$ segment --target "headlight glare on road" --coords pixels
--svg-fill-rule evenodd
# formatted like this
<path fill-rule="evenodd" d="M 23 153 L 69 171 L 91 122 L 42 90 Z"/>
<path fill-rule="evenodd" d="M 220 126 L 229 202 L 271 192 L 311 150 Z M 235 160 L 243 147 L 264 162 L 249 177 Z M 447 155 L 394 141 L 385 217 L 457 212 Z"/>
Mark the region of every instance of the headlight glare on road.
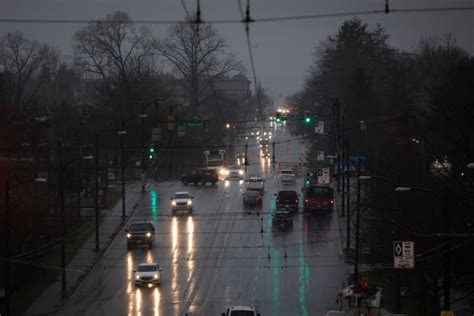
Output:
<path fill-rule="evenodd" d="M 149 232 L 147 232 L 146 235 L 146 237 L 151 237 L 151 233 Z"/>
<path fill-rule="evenodd" d="M 188 206 L 192 205 L 192 201 L 190 200 L 188 200 L 187 203 Z"/>
<path fill-rule="evenodd" d="M 126 238 L 128 238 L 132 237 L 131 236 L 130 232 L 129 234 L 128 232 L 126 236 L 128 237 Z"/>

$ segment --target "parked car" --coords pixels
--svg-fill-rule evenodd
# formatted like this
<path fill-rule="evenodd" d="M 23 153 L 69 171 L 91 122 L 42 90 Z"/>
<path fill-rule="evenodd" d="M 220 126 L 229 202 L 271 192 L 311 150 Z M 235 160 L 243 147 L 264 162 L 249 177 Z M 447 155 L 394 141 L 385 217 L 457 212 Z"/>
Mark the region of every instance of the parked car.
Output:
<path fill-rule="evenodd" d="M 334 205 L 334 189 L 328 186 L 322 186 L 315 184 L 306 186 L 303 190 L 303 204 L 304 212 L 311 212 L 315 213 L 328 212 L 332 212 Z"/>
<path fill-rule="evenodd" d="M 244 206 L 248 207 L 251 206 L 262 206 L 262 198 L 259 192 L 260 191 L 248 191 L 243 194 L 243 202 Z"/>
<path fill-rule="evenodd" d="M 161 274 L 162 270 L 157 263 L 140 263 L 135 271 L 135 275 L 134 282 L 135 286 L 145 285 L 145 284 L 150 286 L 156 285 L 160 285 L 161 281 Z"/>
<path fill-rule="evenodd" d="M 128 229 L 125 229 L 127 241 L 127 249 L 131 249 L 134 245 L 146 245 L 150 248 L 152 248 L 155 235 L 155 227 L 151 221 L 135 221 L 129 224 Z"/>
<path fill-rule="evenodd" d="M 286 210 L 294 212 L 297 212 L 299 203 L 299 195 L 296 191 L 286 190 L 282 190 L 275 194 L 276 198 L 276 209 L 279 210 Z"/>
<path fill-rule="evenodd" d="M 195 185 L 200 184 L 205 185 L 206 183 L 210 183 L 214 185 L 219 181 L 219 177 L 216 171 L 217 170 L 209 169 L 198 169 L 191 171 L 187 174 L 182 176 L 181 180 L 184 185 L 186 185 L 190 183 L 194 183 Z"/>
<path fill-rule="evenodd" d="M 260 314 L 256 312 L 255 308 L 251 306 L 231 306 L 227 308 L 226 312 L 221 314 L 223 316 L 260 316 Z"/>
<path fill-rule="evenodd" d="M 187 213 L 191 214 L 193 211 L 193 201 L 192 201 L 194 197 L 188 192 L 176 192 L 171 199 L 172 214 L 173 216 L 177 214 L 178 213 Z"/>
<path fill-rule="evenodd" d="M 252 176 L 248 178 L 246 182 L 246 187 L 247 191 L 259 191 L 262 196 L 264 193 L 264 182 L 266 181 L 259 176 Z"/>
<path fill-rule="evenodd" d="M 228 167 L 228 172 L 226 178 L 227 179 L 236 179 L 243 180 L 244 178 L 245 173 L 242 167 L 238 165 L 232 165 Z"/>
<path fill-rule="evenodd" d="M 281 169 L 278 175 L 279 180 L 283 183 L 296 183 L 296 176 L 293 170 L 289 169 Z"/>

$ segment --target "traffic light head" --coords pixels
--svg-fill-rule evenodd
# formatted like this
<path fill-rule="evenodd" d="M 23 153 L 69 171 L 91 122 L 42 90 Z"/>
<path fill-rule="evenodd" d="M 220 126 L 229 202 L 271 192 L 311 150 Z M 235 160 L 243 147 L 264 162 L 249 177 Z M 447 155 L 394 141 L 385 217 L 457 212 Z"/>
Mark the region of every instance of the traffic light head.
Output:
<path fill-rule="evenodd" d="M 312 122 L 312 118 L 309 111 L 305 111 L 304 116 L 304 123 L 306 124 L 310 124 Z"/>
<path fill-rule="evenodd" d="M 155 145 L 153 144 L 151 144 L 148 149 L 148 150 L 150 154 L 154 154 L 156 150 L 155 147 Z"/>
<path fill-rule="evenodd" d="M 277 123 L 281 123 L 282 119 L 281 118 L 281 114 L 280 112 L 276 112 L 275 117 L 275 122 Z"/>

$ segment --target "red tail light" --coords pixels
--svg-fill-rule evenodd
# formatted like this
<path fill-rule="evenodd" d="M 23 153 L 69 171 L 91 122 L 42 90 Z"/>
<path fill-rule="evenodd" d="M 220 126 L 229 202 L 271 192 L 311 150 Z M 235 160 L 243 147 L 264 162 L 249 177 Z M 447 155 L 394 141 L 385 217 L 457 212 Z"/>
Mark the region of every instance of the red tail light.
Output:
<path fill-rule="evenodd" d="M 305 199 L 306 204 L 308 202 L 310 201 L 307 199 Z"/>
<path fill-rule="evenodd" d="M 330 204 L 334 204 L 334 200 L 330 200 Z"/>
<path fill-rule="evenodd" d="M 297 199 L 296 198 L 295 203 L 298 203 L 300 201 Z"/>

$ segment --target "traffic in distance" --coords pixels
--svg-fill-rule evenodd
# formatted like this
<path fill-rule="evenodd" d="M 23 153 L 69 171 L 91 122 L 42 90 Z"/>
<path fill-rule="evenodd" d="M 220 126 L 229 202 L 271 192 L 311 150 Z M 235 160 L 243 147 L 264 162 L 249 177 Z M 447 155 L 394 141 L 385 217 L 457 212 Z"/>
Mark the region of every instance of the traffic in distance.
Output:
<path fill-rule="evenodd" d="M 246 155 L 238 152 L 235 157 L 236 164 L 228 164 L 225 150 L 213 150 L 204 152 L 206 160 L 206 167 L 194 169 L 181 176 L 181 183 L 183 190 L 177 191 L 170 198 L 169 206 L 172 216 L 182 217 L 196 215 L 193 210 L 194 196 L 183 189 L 191 184 L 203 188 L 212 188 L 222 181 L 226 183 L 233 181 L 243 182 L 242 203 L 243 209 L 248 211 L 257 210 L 263 211 L 264 198 L 275 200 L 275 210 L 271 217 L 274 231 L 292 231 L 294 217 L 301 213 L 315 215 L 332 213 L 334 204 L 334 191 L 330 186 L 317 184 L 317 178 L 312 174 L 307 174 L 303 182 L 303 186 L 298 191 L 293 188 L 299 177 L 299 169 L 295 166 L 280 166 L 274 176 L 280 189 L 274 192 L 266 192 L 265 185 L 265 176 L 258 172 L 247 172 L 245 167 Z M 132 221 L 125 231 L 127 240 L 127 249 L 131 250 L 136 246 L 143 245 L 152 249 L 155 239 L 155 228 L 152 222 L 146 221 Z M 163 271 L 158 262 L 141 262 L 135 267 L 133 283 L 137 287 L 153 288 L 162 284 L 162 275 Z M 259 158 L 264 162 L 272 156 L 267 143 L 272 134 L 257 131 L 251 133 L 257 140 Z M 250 305 L 231 305 L 221 314 L 224 316 L 260 316 L 255 307 Z"/>

